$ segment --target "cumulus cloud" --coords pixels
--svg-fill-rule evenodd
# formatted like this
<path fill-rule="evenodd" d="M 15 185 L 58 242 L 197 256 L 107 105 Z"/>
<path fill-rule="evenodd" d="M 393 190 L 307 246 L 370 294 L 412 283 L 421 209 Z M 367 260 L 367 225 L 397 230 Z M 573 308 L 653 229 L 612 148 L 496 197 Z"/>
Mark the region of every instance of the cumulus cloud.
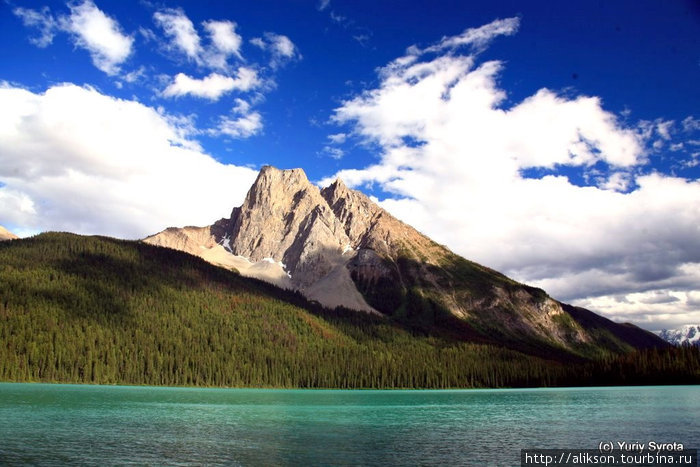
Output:
<path fill-rule="evenodd" d="M 213 73 L 202 79 L 193 78 L 183 73 L 176 74 L 173 82 L 163 91 L 163 95 L 167 97 L 176 97 L 188 95 L 205 98 L 212 100 L 217 100 L 223 95 L 234 90 L 243 91 L 248 91 L 258 86 L 260 81 L 255 70 L 248 68 L 242 67 L 238 70 L 236 78 L 215 73 Z"/>
<path fill-rule="evenodd" d="M 286 36 L 270 32 L 266 32 L 263 38 L 253 38 L 250 42 L 255 46 L 263 50 L 267 50 L 271 54 L 270 65 L 273 69 L 281 66 L 293 60 L 302 58 L 295 44 Z"/>
<path fill-rule="evenodd" d="M 235 104 L 231 112 L 232 116 L 222 116 L 217 128 L 210 131 L 209 134 L 220 135 L 225 135 L 237 139 L 241 139 L 250 137 L 260 133 L 263 127 L 262 118 L 259 112 L 251 110 L 251 104 L 243 99 L 237 98 L 234 102 Z"/>
<path fill-rule="evenodd" d="M 114 75 L 120 72 L 119 65 L 125 61 L 132 52 L 133 38 L 122 33 L 118 23 L 99 9 L 90 1 L 86 1 L 78 5 L 69 4 L 71 12 L 70 16 L 62 20 L 63 28 L 73 33 L 76 38 L 76 43 L 90 52 L 93 63 L 99 69 L 110 75 Z"/>
<path fill-rule="evenodd" d="M 219 51 L 227 55 L 236 55 L 239 59 L 243 59 L 240 53 L 240 49 L 242 42 L 242 37 L 234 31 L 238 25 L 234 22 L 230 21 L 217 21 L 211 20 L 203 23 L 204 27 L 210 34 L 212 42 Z"/>
<path fill-rule="evenodd" d="M 220 163 L 205 153 L 191 137 L 191 120 L 171 116 L 135 101 L 118 99 L 103 95 L 95 89 L 68 84 L 51 87 L 42 95 L 4 83 L 0 88 L 0 189 L 0 221 L 36 230 L 66 230 L 86 234 L 105 234 L 137 239 L 172 225 L 207 224 L 230 213 L 230 209 L 241 202 L 256 173 L 252 169 Z"/>
<path fill-rule="evenodd" d="M 185 14 L 183 10 L 179 9 L 166 9 L 155 12 L 153 17 L 157 25 L 161 27 L 165 33 L 171 40 L 170 47 L 183 53 L 191 60 L 198 61 L 203 50 L 200 42 L 200 38 L 191 20 Z"/>
<path fill-rule="evenodd" d="M 154 15 L 154 20 L 170 40 L 165 48 L 183 54 L 191 61 L 200 66 L 221 71 L 228 71 L 230 67 L 229 58 L 233 56 L 240 61 L 244 60 L 241 51 L 243 39 L 236 31 L 237 23 L 229 20 L 210 20 L 200 23 L 209 37 L 209 43 L 204 44 L 194 24 L 182 9 L 164 9 L 157 11 Z"/>
<path fill-rule="evenodd" d="M 328 183 L 337 175 L 353 186 L 376 185 L 389 196 L 381 202 L 390 212 L 466 257 L 498 269 L 522 281 L 542 287 L 557 298 L 592 308 L 609 316 L 654 328 L 662 322 L 667 326 L 700 321 L 700 312 L 688 304 L 689 293 L 700 289 L 700 193 L 699 181 L 648 171 L 649 140 L 671 138 L 673 125 L 662 120 L 649 123 L 650 137 L 637 127 L 626 127 L 614 114 L 604 109 L 599 98 L 588 96 L 566 97 L 546 88 L 506 109 L 506 92 L 498 87 L 498 77 L 504 65 L 498 61 L 478 61 L 479 54 L 496 38 L 516 33 L 519 23 L 516 17 L 473 28 L 423 49 L 414 46 L 379 71 L 380 85 L 342 103 L 331 118 L 339 125 L 348 125 L 355 136 L 380 149 L 380 161 L 366 168 L 343 170 L 320 183 Z M 679 300 L 661 302 L 647 299 L 671 294 Z"/>
<path fill-rule="evenodd" d="M 21 18 L 25 26 L 39 28 L 40 36 L 30 39 L 38 47 L 47 47 L 53 40 L 56 31 L 63 31 L 72 35 L 76 45 L 88 51 L 95 66 L 102 71 L 110 75 L 117 75 L 120 71 L 120 65 L 126 61 L 131 54 L 134 41 L 132 37 L 123 33 L 119 24 L 116 20 L 108 16 L 90 0 L 86 0 L 79 4 L 69 3 L 70 15 L 59 16 L 56 20 L 47 7 L 43 7 L 40 11 L 23 8 L 14 8 L 13 13 Z"/>
<path fill-rule="evenodd" d="M 283 35 L 280 35 L 272 33 L 268 33 L 266 36 L 270 44 L 273 53 L 281 57 L 289 58 L 293 57 L 296 53 L 296 47 L 288 37 Z"/>
<path fill-rule="evenodd" d="M 246 138 L 259 133 L 262 128 L 262 116 L 257 112 L 253 112 L 234 118 L 223 116 L 217 131 L 217 133 L 229 136 L 237 139 Z"/>
<path fill-rule="evenodd" d="M 629 188 L 632 182 L 630 174 L 625 172 L 614 172 L 606 178 L 601 178 L 601 181 L 598 186 L 601 188 L 608 190 L 612 190 L 622 192 L 626 192 Z"/>
<path fill-rule="evenodd" d="M 165 48 L 184 54 L 188 59 L 199 67 L 216 71 L 202 78 L 196 78 L 183 72 L 176 74 L 161 93 L 162 97 L 173 97 L 192 96 L 216 101 L 226 94 L 234 91 L 247 92 L 261 87 L 265 84 L 274 83 L 274 79 L 264 67 L 254 64 L 236 68 L 229 63 L 229 58 L 234 57 L 241 62 L 246 62 L 242 54 L 243 37 L 236 32 L 237 23 L 229 20 L 210 20 L 200 23 L 209 38 L 209 42 L 203 43 L 195 25 L 187 16 L 183 10 L 170 8 L 157 11 L 153 19 L 171 41 Z M 237 98 L 230 114 L 220 116 L 217 127 L 204 131 L 208 134 L 216 136 L 222 135 L 234 138 L 247 138 L 260 133 L 263 127 L 262 115 L 258 112 L 250 109 L 250 103 Z M 270 67 L 273 71 L 285 63 L 301 57 L 294 43 L 286 36 L 268 32 L 264 34 L 264 38 L 253 38 L 250 43 L 270 53 Z M 246 107 L 244 111 L 241 102 L 245 102 Z"/>

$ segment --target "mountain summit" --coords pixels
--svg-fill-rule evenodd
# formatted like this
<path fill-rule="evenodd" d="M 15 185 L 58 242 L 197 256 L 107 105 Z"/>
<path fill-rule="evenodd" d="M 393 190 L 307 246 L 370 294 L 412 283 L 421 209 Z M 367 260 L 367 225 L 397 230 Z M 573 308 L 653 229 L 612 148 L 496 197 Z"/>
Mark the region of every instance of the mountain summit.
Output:
<path fill-rule="evenodd" d="M 143 241 L 184 251 L 218 265 L 239 271 L 242 275 L 262 279 L 282 287 L 298 290 L 308 298 L 331 308 L 338 306 L 392 317 L 419 330 L 448 329 L 467 339 L 517 343 L 532 349 L 558 348 L 582 355 L 660 345 L 662 341 L 657 336 L 630 325 L 616 324 L 587 310 L 559 303 L 542 290 L 521 284 L 493 270 L 462 258 L 391 215 L 360 192 L 348 188 L 340 179 L 321 190 L 310 182 L 302 169 L 281 170 L 265 165 L 250 189 L 242 205 L 233 209 L 230 218 L 222 219 L 207 227 L 169 228 Z"/>

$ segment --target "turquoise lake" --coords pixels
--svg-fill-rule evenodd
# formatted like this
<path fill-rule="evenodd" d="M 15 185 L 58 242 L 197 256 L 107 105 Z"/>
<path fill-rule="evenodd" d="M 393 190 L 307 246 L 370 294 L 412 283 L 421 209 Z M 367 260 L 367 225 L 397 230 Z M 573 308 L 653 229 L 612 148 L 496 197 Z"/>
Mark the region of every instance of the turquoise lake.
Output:
<path fill-rule="evenodd" d="M 519 465 L 520 448 L 596 448 L 601 441 L 657 442 L 680 442 L 687 448 L 700 448 L 700 386 L 531 389 L 493 390 L 383 391 L 216 389 L 0 383 L 0 464 L 5 465 L 315 465 Z"/>

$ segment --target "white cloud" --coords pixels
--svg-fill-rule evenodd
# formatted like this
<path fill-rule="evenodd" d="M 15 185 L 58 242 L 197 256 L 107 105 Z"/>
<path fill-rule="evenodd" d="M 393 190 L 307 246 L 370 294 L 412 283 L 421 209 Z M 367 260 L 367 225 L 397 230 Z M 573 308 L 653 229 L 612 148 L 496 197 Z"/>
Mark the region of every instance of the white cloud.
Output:
<path fill-rule="evenodd" d="M 273 68 L 278 68 L 283 65 L 292 60 L 302 58 L 295 44 L 286 36 L 270 32 L 266 32 L 263 38 L 254 38 L 250 40 L 250 43 L 259 48 L 269 51 L 271 55 L 270 66 Z"/>
<path fill-rule="evenodd" d="M 251 39 L 250 42 L 253 45 L 259 48 L 264 50 L 266 47 L 265 41 L 261 38 L 259 37 L 258 37 Z"/>
<path fill-rule="evenodd" d="M 510 108 L 503 107 L 506 93 L 498 87 L 498 75 L 504 64 L 493 60 L 478 64 L 475 57 L 492 38 L 517 31 L 518 19 L 509 19 L 472 29 L 422 50 L 414 47 L 379 71 L 380 85 L 342 103 L 332 117 L 337 123 L 350 125 L 353 134 L 380 148 L 381 160 L 370 167 L 343 171 L 321 182 L 328 183 L 337 175 L 353 186 L 376 185 L 393 196 L 381 203 L 395 215 L 464 256 L 507 273 L 515 278 L 544 288 L 555 297 L 651 327 L 654 312 L 665 313 L 661 307 L 675 307 L 678 313 L 664 317 L 666 325 L 681 324 L 697 318 L 683 295 L 700 289 L 700 182 L 649 172 L 645 132 L 625 126 L 614 115 L 603 108 L 599 98 L 581 96 L 569 99 L 545 88 Z M 672 293 L 678 296 L 677 303 L 644 303 L 644 313 L 637 294 Z M 661 120 L 643 125 L 651 136 L 671 135 L 671 125 Z M 454 48 L 467 45 L 472 55 L 459 54 Z M 629 303 L 613 301 L 616 296 L 627 296 Z M 612 309 L 596 305 L 614 302 Z"/>
<path fill-rule="evenodd" d="M 675 122 L 672 120 L 665 121 L 661 120 L 657 122 L 656 130 L 658 134 L 665 140 L 671 140 L 671 130 Z"/>
<path fill-rule="evenodd" d="M 467 29 L 461 34 L 449 37 L 445 37 L 438 43 L 425 49 L 423 52 L 440 52 L 446 49 L 453 49 L 464 46 L 469 46 L 479 50 L 485 47 L 496 37 L 503 35 L 511 35 L 516 33 L 519 27 L 520 20 L 516 17 L 511 18 L 500 19 L 480 27 Z"/>
<path fill-rule="evenodd" d="M 145 42 L 150 43 L 148 42 L 152 42 L 154 43 L 158 41 L 158 37 L 154 31 L 148 28 L 142 26 L 140 27 L 139 28 L 139 33 Z"/>
<path fill-rule="evenodd" d="M 198 144 L 189 137 L 191 122 L 187 119 L 175 118 L 137 102 L 104 96 L 94 89 L 67 84 L 51 87 L 42 95 L 5 84 L 0 87 L 0 223 L 20 225 L 29 230 L 65 230 L 87 234 L 104 234 L 128 238 L 139 238 L 173 225 L 205 225 L 230 213 L 231 207 L 239 204 L 257 173 L 250 169 L 220 163 L 202 151 Z"/>
<path fill-rule="evenodd" d="M 674 143 L 676 144 L 671 144 L 668 149 L 674 152 L 679 151 L 684 149 L 684 143 Z"/>
<path fill-rule="evenodd" d="M 179 97 L 188 95 L 216 101 L 226 94 L 235 91 L 245 92 L 274 85 L 274 79 L 266 74 L 265 68 L 255 64 L 234 69 L 229 63 L 229 57 L 235 57 L 240 61 L 244 61 L 241 51 L 243 39 L 236 31 L 238 23 L 228 20 L 210 20 L 200 23 L 211 40 L 203 45 L 195 26 L 182 9 L 165 9 L 154 13 L 154 19 L 171 39 L 170 48 L 182 52 L 192 61 L 201 68 L 206 68 L 216 71 L 203 78 L 196 78 L 182 72 L 177 74 L 171 81 L 163 83 L 165 87 L 161 95 L 165 97 Z M 234 138 L 247 138 L 260 133 L 263 127 L 262 117 L 259 112 L 251 110 L 251 102 L 236 99 L 231 114 L 220 116 L 217 128 L 205 130 L 207 134 L 217 136 L 222 135 Z M 250 43 L 270 53 L 270 67 L 274 70 L 284 63 L 300 57 L 295 45 L 288 37 L 272 33 L 265 33 L 264 38 L 253 38 Z"/>
<path fill-rule="evenodd" d="M 336 134 L 328 135 L 328 138 L 332 143 L 337 144 L 342 144 L 346 141 L 347 137 L 348 136 L 344 133 L 338 133 Z"/>
<path fill-rule="evenodd" d="M 49 8 L 45 6 L 40 11 L 19 7 L 13 8 L 13 13 L 22 19 L 23 24 L 28 27 L 35 27 L 40 31 L 37 37 L 30 38 L 30 42 L 38 47 L 43 48 L 51 44 L 58 28 L 58 24 L 51 13 Z"/>
<path fill-rule="evenodd" d="M 177 97 L 188 95 L 205 98 L 212 100 L 217 100 L 224 94 L 234 90 L 243 91 L 248 91 L 260 85 L 260 81 L 255 70 L 241 66 L 238 71 L 235 79 L 229 76 L 225 76 L 217 73 L 213 73 L 202 79 L 193 78 L 183 73 L 176 74 L 173 82 L 163 91 L 163 95 L 167 97 Z"/>
<path fill-rule="evenodd" d="M 332 158 L 336 160 L 340 160 L 344 157 L 345 153 L 342 149 L 336 147 L 326 146 L 323 148 L 323 152 Z"/>
<path fill-rule="evenodd" d="M 154 19 L 156 22 L 172 40 L 172 47 L 182 52 L 190 59 L 196 61 L 200 61 L 200 55 L 203 51 L 200 42 L 200 38 L 191 20 L 187 17 L 182 9 L 165 9 L 154 13 Z"/>
<path fill-rule="evenodd" d="M 261 115 L 257 112 L 253 112 L 234 118 L 230 118 L 226 116 L 222 117 L 218 128 L 215 133 L 229 136 L 238 139 L 248 138 L 257 134 L 262 130 L 263 125 Z"/>
<path fill-rule="evenodd" d="M 627 191 L 631 184 L 631 176 L 629 173 L 621 172 L 614 172 L 606 179 L 599 185 L 601 189 L 623 192 Z"/>
<path fill-rule="evenodd" d="M 144 66 L 140 66 L 139 68 L 126 74 L 122 76 L 123 80 L 129 83 L 134 83 L 144 78 L 146 74 L 146 70 Z"/>
<path fill-rule="evenodd" d="M 651 330 L 657 331 L 663 329 L 669 329 L 676 328 L 680 325 L 700 322 L 700 311 L 697 303 L 693 301 L 699 292 L 672 290 L 656 291 L 635 293 L 619 296 L 606 296 L 580 301 L 579 305 L 598 310 L 617 321 L 622 322 L 633 321 Z"/>
<path fill-rule="evenodd" d="M 52 42 L 56 32 L 63 31 L 73 35 L 76 45 L 88 51 L 95 66 L 102 71 L 110 75 L 117 75 L 120 71 L 120 65 L 128 59 L 132 52 L 133 38 L 122 33 L 119 23 L 95 6 L 91 0 L 86 0 L 81 3 L 69 3 L 70 15 L 54 18 L 48 7 L 43 7 L 40 11 L 18 7 L 13 10 L 14 14 L 22 19 L 25 26 L 39 28 L 40 35 L 29 40 L 39 47 L 46 47 Z"/>
<path fill-rule="evenodd" d="M 80 5 L 69 4 L 71 11 L 70 16 L 61 19 L 62 28 L 74 34 L 77 45 L 89 51 L 94 65 L 102 71 L 110 75 L 114 75 L 120 72 L 119 65 L 123 63 L 132 53 L 133 38 L 122 33 L 119 24 L 99 9 L 90 1 L 85 1 Z"/>
<path fill-rule="evenodd" d="M 215 47 L 226 57 L 230 55 L 234 55 L 242 60 L 240 52 L 242 41 L 242 37 L 234 31 L 237 26 L 235 22 L 229 21 L 217 21 L 212 20 L 202 23 L 208 32 Z"/>
<path fill-rule="evenodd" d="M 272 33 L 267 33 L 266 37 L 270 43 L 273 53 L 281 57 L 289 58 L 293 57 L 296 53 L 296 47 L 290 39 L 286 36 Z"/>
<path fill-rule="evenodd" d="M 317 6 L 317 10 L 320 11 L 324 11 L 329 6 L 330 2 L 330 0 L 319 0 Z"/>
<path fill-rule="evenodd" d="M 231 113 L 234 117 L 226 116 L 220 116 L 219 124 L 216 129 L 209 130 L 209 134 L 216 135 L 223 135 L 238 139 L 244 139 L 259 134 L 263 128 L 262 117 L 259 112 L 251 110 L 251 104 L 243 99 L 236 98 Z"/>
<path fill-rule="evenodd" d="M 210 39 L 211 43 L 203 46 L 199 35 L 193 23 L 186 15 L 182 9 L 166 9 L 154 13 L 154 19 L 172 41 L 168 47 L 183 53 L 191 60 L 198 65 L 221 71 L 228 71 L 229 67 L 228 58 L 234 55 L 238 60 L 243 61 L 243 57 L 240 51 L 243 39 L 236 31 L 237 26 L 235 22 L 227 20 L 206 20 L 202 24 Z"/>
<path fill-rule="evenodd" d="M 692 116 L 688 116 L 682 121 L 683 129 L 686 132 L 700 131 L 700 120 L 696 119 Z"/>

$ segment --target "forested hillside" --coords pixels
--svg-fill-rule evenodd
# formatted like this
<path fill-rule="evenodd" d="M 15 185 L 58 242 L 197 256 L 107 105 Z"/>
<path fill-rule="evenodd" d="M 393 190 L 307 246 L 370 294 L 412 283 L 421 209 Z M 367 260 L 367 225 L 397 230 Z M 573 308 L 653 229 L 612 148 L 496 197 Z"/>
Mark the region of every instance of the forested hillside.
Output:
<path fill-rule="evenodd" d="M 306 301 L 304 297 L 214 266 L 185 253 L 136 242 L 61 233 L 50 233 L 0 244 L 0 380 L 163 385 L 364 388 L 427 388 L 525 386 L 627 383 L 700 382 L 700 349 L 656 349 L 620 356 L 608 355 L 604 361 L 584 361 L 563 353 L 544 358 L 541 353 L 526 354 L 518 349 L 509 349 L 490 343 L 467 342 L 446 332 L 433 333 L 413 330 L 386 318 L 341 309 L 327 310 Z"/>

